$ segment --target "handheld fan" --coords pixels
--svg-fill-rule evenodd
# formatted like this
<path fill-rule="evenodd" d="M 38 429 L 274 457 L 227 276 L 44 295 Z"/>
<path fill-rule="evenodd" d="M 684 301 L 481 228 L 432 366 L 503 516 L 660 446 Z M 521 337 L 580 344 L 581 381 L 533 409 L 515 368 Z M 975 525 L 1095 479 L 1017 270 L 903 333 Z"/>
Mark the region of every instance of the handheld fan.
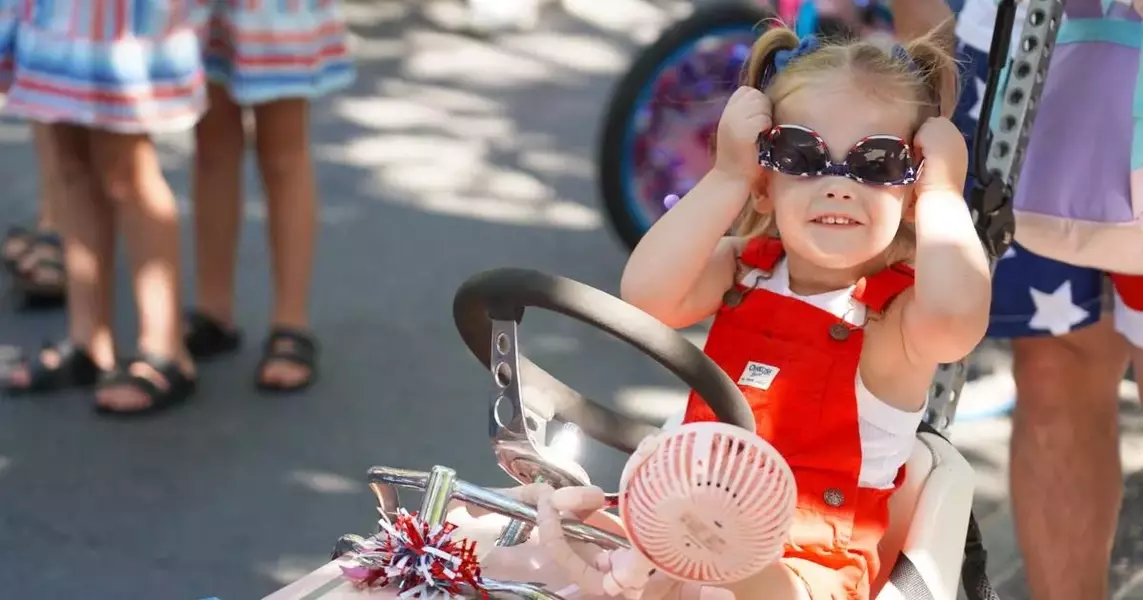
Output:
<path fill-rule="evenodd" d="M 756 574 L 780 558 L 793 521 L 796 498 L 795 480 L 787 463 L 774 447 L 754 433 L 725 423 L 705 422 L 682 425 L 673 431 L 648 439 L 625 465 L 620 486 L 619 501 L 620 515 L 633 548 L 646 557 L 655 568 L 675 579 L 698 583 L 725 584 L 740 581 Z"/>

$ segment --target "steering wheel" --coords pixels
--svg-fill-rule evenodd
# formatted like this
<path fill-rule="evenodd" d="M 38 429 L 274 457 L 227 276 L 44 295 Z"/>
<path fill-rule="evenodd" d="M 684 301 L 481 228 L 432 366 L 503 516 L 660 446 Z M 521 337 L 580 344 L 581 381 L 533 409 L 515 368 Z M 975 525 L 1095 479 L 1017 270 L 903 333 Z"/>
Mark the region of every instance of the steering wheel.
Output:
<path fill-rule="evenodd" d="M 580 466 L 563 461 L 547 449 L 545 425 L 553 419 L 577 425 L 585 434 L 609 446 L 631 454 L 643 439 L 660 432 L 659 428 L 623 415 L 592 401 L 543 370 L 518 352 L 516 329 L 528 307 L 541 308 L 564 314 L 619 338 L 660 363 L 703 397 L 720 421 L 755 431 L 754 416 L 736 383 L 702 351 L 672 329 L 642 311 L 609 294 L 573 280 L 527 269 L 501 268 L 479 273 L 463 283 L 455 295 L 453 309 L 456 327 L 471 352 L 492 371 L 495 385 L 490 408 L 490 433 L 500 466 L 521 484 L 542 480 L 556 487 L 588 484 Z"/>

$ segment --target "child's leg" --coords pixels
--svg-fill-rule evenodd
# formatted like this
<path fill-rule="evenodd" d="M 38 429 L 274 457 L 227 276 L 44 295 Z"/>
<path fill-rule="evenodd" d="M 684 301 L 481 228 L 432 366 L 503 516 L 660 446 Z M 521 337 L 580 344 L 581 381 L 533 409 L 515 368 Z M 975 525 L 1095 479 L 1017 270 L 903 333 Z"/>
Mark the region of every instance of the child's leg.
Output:
<path fill-rule="evenodd" d="M 56 170 L 60 207 L 57 225 L 65 239 L 67 278 L 68 339 L 74 347 L 86 350 L 98 367 L 105 372 L 114 367 L 115 357 L 112 323 L 112 287 L 114 283 L 114 224 L 112 207 L 99 191 L 96 174 L 90 158 L 88 132 L 82 128 L 68 125 L 42 126 L 43 139 L 36 145 L 42 156 L 49 155 Z M 15 388 L 27 388 L 33 381 L 26 365 L 11 372 L 8 384 Z M 49 371 L 58 367 L 61 356 L 57 349 L 48 348 L 35 359 Z"/>
<path fill-rule="evenodd" d="M 103 192 L 115 205 L 119 226 L 127 241 L 139 321 L 138 352 L 172 362 L 186 378 L 193 377 L 194 366 L 183 345 L 179 311 L 179 280 L 178 211 L 175 198 L 163 175 L 155 149 L 148 136 L 119 134 L 103 131 L 91 131 L 91 149 L 101 180 Z M 102 387 L 97 396 L 97 406 L 113 412 L 134 412 L 150 408 L 159 400 L 137 384 L 126 382 Z M 156 366 L 142 362 L 130 364 L 130 374 L 152 382 L 161 394 L 170 391 L 172 385 Z"/>
<path fill-rule="evenodd" d="M 65 285 L 64 252 L 62 243 L 58 235 L 59 205 L 63 196 L 59 160 L 50 136 L 49 125 L 34 123 L 32 127 L 39 179 L 39 214 L 35 232 L 22 237 L 13 237 L 5 249 L 5 257 L 9 259 L 15 258 L 19 277 L 36 289 L 39 296 L 63 296 Z"/>
<path fill-rule="evenodd" d="M 32 128 L 38 168 L 40 196 L 41 198 L 38 228 L 42 230 L 54 230 L 59 227 L 61 199 L 65 197 L 59 163 L 60 159 L 56 150 L 56 145 L 53 141 L 51 126 L 46 124 L 33 123 Z"/>
<path fill-rule="evenodd" d="M 51 149 L 49 125 L 33 123 L 32 128 L 39 180 L 39 203 L 36 229 L 42 232 L 49 232 L 58 230 L 55 201 L 59 197 L 61 183 L 58 172 L 57 159 Z M 27 254 L 35 235 L 34 231 L 20 230 L 5 238 L 0 249 L 3 260 L 9 262 L 18 261 Z"/>
<path fill-rule="evenodd" d="M 68 294 L 68 322 L 69 338 L 76 346 L 88 348 L 95 362 L 105 371 L 113 368 L 115 360 L 113 326 L 113 290 L 115 283 L 115 228 L 114 207 L 101 192 L 96 171 L 91 158 L 89 133 L 82 128 L 66 125 L 53 125 L 50 129 L 50 142 L 56 157 L 60 184 L 58 189 L 59 222 L 65 238 Z"/>
<path fill-rule="evenodd" d="M 245 148 L 245 138 L 242 120 L 242 110 L 222 87 L 213 84 L 209 86 L 210 109 L 196 127 L 196 147 L 193 189 L 195 246 L 195 309 L 226 327 L 234 328 L 234 290 L 237 247 L 243 215 L 242 165 Z"/>
<path fill-rule="evenodd" d="M 308 303 L 317 224 L 317 196 L 314 173 L 309 153 L 309 104 L 304 99 L 286 99 L 272 102 L 255 107 L 257 157 L 266 197 L 275 291 L 272 325 L 277 328 L 304 332 L 309 326 Z M 307 382 L 312 376 L 312 368 L 300 361 L 269 357 L 258 376 L 260 382 L 278 388 L 294 388 Z M 268 354 L 288 355 L 297 353 L 296 340 L 278 339 Z"/>
<path fill-rule="evenodd" d="M 809 600 L 813 598 L 841 598 L 849 595 L 842 584 L 842 579 L 839 573 L 828 568 L 807 561 L 795 559 L 784 559 L 767 567 L 761 572 L 741 582 L 720 587 L 734 593 L 733 600 Z M 815 591 L 810 591 L 812 585 Z"/>

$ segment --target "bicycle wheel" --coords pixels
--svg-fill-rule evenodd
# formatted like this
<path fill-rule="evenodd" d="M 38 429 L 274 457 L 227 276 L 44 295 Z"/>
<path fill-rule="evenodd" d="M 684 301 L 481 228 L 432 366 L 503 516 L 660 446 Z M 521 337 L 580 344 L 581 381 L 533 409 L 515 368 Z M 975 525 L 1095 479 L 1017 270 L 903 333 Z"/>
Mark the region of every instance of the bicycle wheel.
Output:
<path fill-rule="evenodd" d="M 776 13 L 761 6 L 737 3 L 699 7 L 691 16 L 666 30 L 656 42 L 644 50 L 615 88 L 607 113 L 599 147 L 599 181 L 604 207 L 612 227 L 622 242 L 632 250 L 647 230 L 665 211 L 662 200 L 670 194 L 683 195 L 711 168 L 711 144 L 721 112 L 731 93 L 737 88 L 741 69 L 748 57 L 750 47 Z"/>

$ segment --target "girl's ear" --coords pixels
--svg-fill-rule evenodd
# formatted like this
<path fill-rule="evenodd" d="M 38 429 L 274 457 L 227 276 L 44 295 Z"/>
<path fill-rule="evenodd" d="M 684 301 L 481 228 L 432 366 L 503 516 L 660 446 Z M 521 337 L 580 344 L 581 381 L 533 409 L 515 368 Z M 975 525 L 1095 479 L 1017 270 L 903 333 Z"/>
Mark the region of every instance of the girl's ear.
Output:
<path fill-rule="evenodd" d="M 761 213 L 771 213 L 774 209 L 774 204 L 769 193 L 770 174 L 765 170 L 760 168 L 759 175 L 755 181 L 752 191 L 751 203 L 755 211 Z"/>

